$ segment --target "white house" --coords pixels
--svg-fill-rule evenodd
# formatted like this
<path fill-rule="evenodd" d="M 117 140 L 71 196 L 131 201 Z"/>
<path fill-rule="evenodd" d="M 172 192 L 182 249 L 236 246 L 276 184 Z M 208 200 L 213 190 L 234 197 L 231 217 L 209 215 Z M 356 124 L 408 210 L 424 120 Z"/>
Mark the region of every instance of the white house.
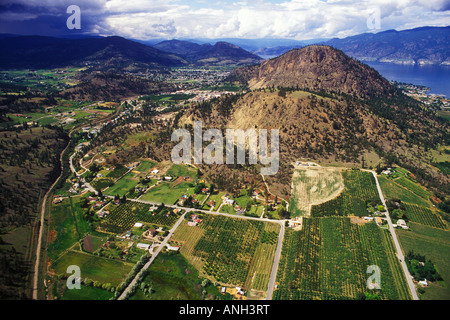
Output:
<path fill-rule="evenodd" d="M 150 248 L 150 244 L 140 243 L 139 243 L 135 246 L 139 249 L 148 250 Z"/>
<path fill-rule="evenodd" d="M 422 286 L 428 286 L 427 280 L 425 279 L 422 281 L 417 282 Z"/>
<path fill-rule="evenodd" d="M 137 221 L 134 225 L 134 227 L 138 228 L 142 228 L 143 224 L 138 222 Z"/>
<path fill-rule="evenodd" d="M 232 205 L 234 204 L 234 200 L 227 198 L 229 197 L 225 197 L 223 198 L 224 204 L 228 205 Z"/>
<path fill-rule="evenodd" d="M 179 246 L 175 246 L 167 245 L 167 249 L 170 251 L 177 251 L 181 248 Z"/>

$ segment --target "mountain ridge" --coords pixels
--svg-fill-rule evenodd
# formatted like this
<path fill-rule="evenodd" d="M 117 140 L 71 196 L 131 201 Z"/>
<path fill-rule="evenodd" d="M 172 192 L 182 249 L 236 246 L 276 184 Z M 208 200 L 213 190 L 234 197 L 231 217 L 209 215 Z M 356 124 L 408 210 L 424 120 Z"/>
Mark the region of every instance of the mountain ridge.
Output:
<path fill-rule="evenodd" d="M 364 61 L 373 61 L 404 64 L 412 64 L 425 65 L 429 64 L 440 65 L 450 65 L 450 26 L 445 27 L 421 27 L 413 29 L 399 31 L 391 30 L 375 33 L 365 33 L 341 39 L 336 38 L 322 43 L 323 44 L 332 46 L 343 51 L 351 57 Z"/>
<path fill-rule="evenodd" d="M 238 65 L 259 63 L 264 60 L 260 57 L 252 53 L 247 51 L 236 45 L 223 41 L 219 41 L 212 45 L 208 43 L 200 44 L 188 41 L 174 39 L 161 42 L 153 46 L 154 47 L 160 50 L 178 55 L 182 57 L 191 63 L 198 64 L 234 64 Z"/>
<path fill-rule="evenodd" d="M 20 36 L 18 37 L 8 37 L 0 40 L 0 46 L 5 49 L 0 52 L 0 68 L 4 69 L 49 68 L 64 67 L 70 65 L 84 66 L 89 65 L 99 66 L 103 67 L 108 66 L 112 67 L 125 66 L 135 63 L 142 63 L 154 68 L 159 68 L 184 65 L 187 63 L 183 59 L 174 55 L 163 52 L 155 48 L 151 47 L 117 36 L 98 38 L 71 39 L 36 36 Z"/>

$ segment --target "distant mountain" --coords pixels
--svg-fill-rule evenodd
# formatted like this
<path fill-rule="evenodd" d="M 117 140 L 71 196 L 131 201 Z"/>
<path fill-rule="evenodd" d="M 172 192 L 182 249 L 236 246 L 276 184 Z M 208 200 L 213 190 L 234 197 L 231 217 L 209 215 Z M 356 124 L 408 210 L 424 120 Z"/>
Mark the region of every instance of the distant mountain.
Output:
<path fill-rule="evenodd" d="M 332 46 L 343 51 L 351 57 L 364 61 L 374 61 L 404 64 L 427 64 L 450 65 L 450 26 L 446 27 L 423 27 L 409 30 L 399 31 L 392 30 L 381 32 L 375 34 L 367 33 L 341 39 L 333 39 L 323 43 Z"/>
<path fill-rule="evenodd" d="M 202 45 L 188 41 L 176 40 L 168 40 L 155 45 L 154 47 L 160 50 L 178 55 L 192 63 L 203 65 L 240 65 L 260 63 L 264 59 L 239 47 L 231 43 L 219 41 L 213 45 L 207 43 Z"/>
<path fill-rule="evenodd" d="M 252 52 L 264 58 L 273 58 L 281 55 L 293 49 L 300 48 L 304 47 L 304 45 L 300 45 L 290 46 L 281 46 L 266 48 L 261 48 L 254 51 Z"/>
<path fill-rule="evenodd" d="M 194 57 L 198 55 L 203 51 L 209 50 L 213 46 L 210 44 L 205 44 L 201 45 L 190 41 L 179 40 L 173 39 L 175 40 L 169 40 L 163 41 L 157 44 L 153 45 L 153 47 L 158 49 L 162 51 L 169 52 L 186 58 L 189 60 L 195 59 Z"/>
<path fill-rule="evenodd" d="M 116 36 L 111 37 L 99 38 L 69 39 L 37 36 L 21 36 L 17 37 L 7 37 L 0 40 L 0 69 L 47 68 L 70 66 L 82 66 L 86 65 L 97 66 L 103 68 L 111 67 L 116 68 L 124 68 L 134 64 L 140 64 L 152 68 L 170 67 L 183 65 L 187 62 L 179 57 L 139 43 Z"/>
<path fill-rule="evenodd" d="M 313 45 L 298 49 L 294 49 L 277 58 L 266 60 L 258 66 L 235 70 L 231 75 L 246 82 L 251 89 L 285 87 L 350 94 L 362 98 L 374 96 L 385 96 L 391 94 L 392 86 L 379 73 L 372 68 L 350 58 L 341 51 L 328 46 Z"/>

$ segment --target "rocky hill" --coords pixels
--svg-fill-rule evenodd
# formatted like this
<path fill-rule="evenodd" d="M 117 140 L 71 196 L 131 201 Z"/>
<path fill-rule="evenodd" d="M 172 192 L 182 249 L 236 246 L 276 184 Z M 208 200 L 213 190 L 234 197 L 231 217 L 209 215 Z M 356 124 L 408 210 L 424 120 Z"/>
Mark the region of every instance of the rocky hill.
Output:
<path fill-rule="evenodd" d="M 232 74 L 232 78 L 239 79 L 246 82 L 251 89 L 286 87 L 316 91 L 334 92 L 339 94 L 343 93 L 356 96 L 360 98 L 366 98 L 374 96 L 387 96 L 392 94 L 393 90 L 392 86 L 374 69 L 350 58 L 341 51 L 328 46 L 313 45 L 304 48 L 291 50 L 279 57 L 265 61 L 258 66 L 245 70 L 237 70 Z"/>
<path fill-rule="evenodd" d="M 450 143 L 449 124 L 436 116 L 422 105 L 399 92 L 374 70 L 348 57 L 338 50 L 324 46 L 311 46 L 298 50 L 294 50 L 276 59 L 264 62 L 258 66 L 238 69 L 232 76 L 246 80 L 253 91 L 240 95 L 224 97 L 195 105 L 179 119 L 179 125 L 188 127 L 195 120 L 201 120 L 206 128 L 232 128 L 246 130 L 250 128 L 278 129 L 280 133 L 280 172 L 275 176 L 267 177 L 272 188 L 282 197 L 289 197 L 293 161 L 307 159 L 325 163 L 363 167 L 374 167 L 380 163 L 391 164 L 400 164 L 412 170 L 424 184 L 442 189 L 449 185 L 449 179 L 431 164 L 428 154 L 428 149 Z M 204 172 L 213 176 L 215 171 L 205 166 Z"/>

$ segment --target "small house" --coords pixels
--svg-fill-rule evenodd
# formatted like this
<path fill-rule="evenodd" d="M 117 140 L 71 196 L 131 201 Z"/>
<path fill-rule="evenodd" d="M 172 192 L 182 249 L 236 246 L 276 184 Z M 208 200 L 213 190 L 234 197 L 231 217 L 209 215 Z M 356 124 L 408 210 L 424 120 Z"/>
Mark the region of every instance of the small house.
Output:
<path fill-rule="evenodd" d="M 381 217 L 376 217 L 375 220 L 377 224 L 377 225 L 381 226 L 382 225 L 382 221 Z"/>
<path fill-rule="evenodd" d="M 158 234 L 157 230 L 153 229 L 150 229 L 149 231 L 149 235 L 153 237 L 154 237 Z"/>

